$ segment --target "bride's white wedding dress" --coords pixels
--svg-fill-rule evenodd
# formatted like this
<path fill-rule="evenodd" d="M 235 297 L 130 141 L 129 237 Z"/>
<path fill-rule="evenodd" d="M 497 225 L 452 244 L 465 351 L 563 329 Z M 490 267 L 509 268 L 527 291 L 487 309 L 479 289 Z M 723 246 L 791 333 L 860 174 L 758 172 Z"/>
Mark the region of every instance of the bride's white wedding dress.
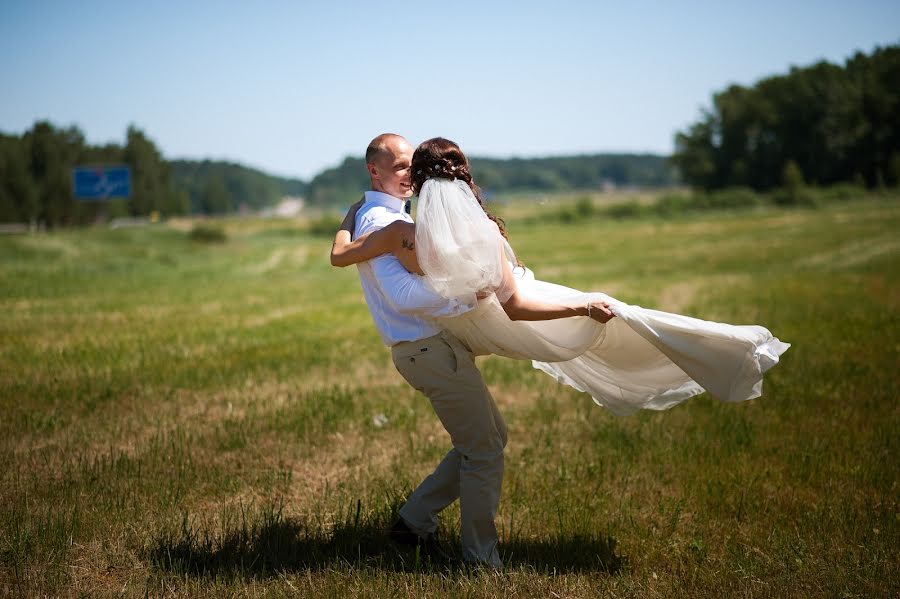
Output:
<path fill-rule="evenodd" d="M 544 321 L 510 321 L 495 295 L 480 301 L 476 309 L 457 317 L 441 319 L 441 326 L 456 336 L 477 355 L 495 354 L 517 359 L 531 359 L 534 366 L 576 389 L 590 394 L 596 403 L 620 415 L 627 415 L 641 408 L 663 410 L 705 391 L 722 401 L 737 402 L 761 396 L 763 373 L 776 364 L 789 345 L 780 341 L 762 326 L 739 326 L 702 320 L 627 304 L 602 293 L 587 293 L 534 279 L 529 270 L 516 279 L 521 292 L 548 302 L 585 302 L 590 299 L 607 301 L 616 317 L 605 324 L 583 317 Z"/>
<path fill-rule="evenodd" d="M 642 408 L 662 411 L 704 391 L 722 401 L 737 402 L 761 396 L 763 375 L 790 346 L 774 337 L 765 327 L 754 325 L 740 326 L 714 322 L 630 305 L 602 293 L 588 293 L 535 279 L 530 269 L 516 269 L 514 281 L 520 293 L 546 302 L 571 304 L 599 300 L 607 302 L 616 317 L 604 325 L 586 316 L 546 321 L 510 321 L 497 297 L 509 297 L 509 282 L 503 280 L 503 260 L 515 262 L 511 249 L 479 206 L 465 182 L 430 179 L 424 185 L 420 194 L 416 232 L 417 254 L 426 279 L 443 295 L 473 301 L 476 290 L 495 289 L 497 293 L 479 301 L 475 309 L 460 316 L 441 319 L 440 325 L 464 342 L 476 355 L 495 354 L 517 359 L 531 359 L 534 366 L 564 383 L 591 395 L 595 402 L 622 416 Z"/>

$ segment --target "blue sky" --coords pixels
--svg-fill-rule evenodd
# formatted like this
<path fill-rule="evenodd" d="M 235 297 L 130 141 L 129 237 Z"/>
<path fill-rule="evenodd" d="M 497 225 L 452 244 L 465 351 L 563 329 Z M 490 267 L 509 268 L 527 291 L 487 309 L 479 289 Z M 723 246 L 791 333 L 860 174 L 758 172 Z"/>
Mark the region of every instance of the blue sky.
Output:
<path fill-rule="evenodd" d="M 469 155 L 532 156 L 607 151 L 672 152 L 674 133 L 695 120 L 714 92 L 731 83 L 751 84 L 762 77 L 822 59 L 841 62 L 855 51 L 900 42 L 900 1 L 631 2 L 522 1 L 388 2 L 57 2 L 0 0 L 0 131 L 19 134 L 39 119 L 80 126 L 91 143 L 122 142 L 129 122 L 143 129 L 169 157 L 230 159 L 279 174 L 307 178 L 350 155 L 361 155 L 368 140 L 384 130 L 402 133 L 414 143 L 438 134 L 456 140 Z"/>

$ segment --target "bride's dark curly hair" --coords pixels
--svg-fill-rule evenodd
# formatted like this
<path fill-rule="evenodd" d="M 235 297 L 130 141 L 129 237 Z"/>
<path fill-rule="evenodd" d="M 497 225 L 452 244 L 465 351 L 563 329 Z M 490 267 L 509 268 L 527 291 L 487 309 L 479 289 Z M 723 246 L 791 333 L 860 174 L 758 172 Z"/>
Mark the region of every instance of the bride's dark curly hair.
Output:
<path fill-rule="evenodd" d="M 439 178 L 453 180 L 458 179 L 467 183 L 481 207 L 490 220 L 496 223 L 503 237 L 509 240 L 504 221 L 487 211 L 480 189 L 475 183 L 470 173 L 468 160 L 455 142 L 441 137 L 435 137 L 421 143 L 414 152 L 411 164 L 411 182 L 413 194 L 418 195 L 425 181 L 431 178 Z"/>

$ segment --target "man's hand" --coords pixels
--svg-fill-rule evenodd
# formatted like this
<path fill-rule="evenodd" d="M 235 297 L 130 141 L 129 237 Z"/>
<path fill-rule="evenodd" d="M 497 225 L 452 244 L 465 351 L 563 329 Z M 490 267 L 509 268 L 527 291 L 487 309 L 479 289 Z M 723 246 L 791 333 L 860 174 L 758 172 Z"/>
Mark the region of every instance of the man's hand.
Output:
<path fill-rule="evenodd" d="M 365 200 L 365 196 L 363 195 L 360 200 L 350 206 L 345 216 L 339 229 L 348 231 L 352 236 L 354 232 L 356 214 Z"/>
<path fill-rule="evenodd" d="M 597 302 L 590 302 L 588 306 L 589 308 L 589 314 L 591 318 L 604 324 L 616 316 L 611 310 L 607 302 Z"/>

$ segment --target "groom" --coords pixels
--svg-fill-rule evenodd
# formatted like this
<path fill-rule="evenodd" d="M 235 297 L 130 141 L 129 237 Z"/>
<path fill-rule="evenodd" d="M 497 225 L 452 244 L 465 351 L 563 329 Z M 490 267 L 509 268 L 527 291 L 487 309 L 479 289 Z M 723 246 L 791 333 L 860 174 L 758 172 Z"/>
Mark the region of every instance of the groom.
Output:
<path fill-rule="evenodd" d="M 415 489 L 399 512 L 400 518 L 390 531 L 391 538 L 398 543 L 438 550 L 434 534 L 437 527 L 437 514 L 458 498 L 460 502 L 463 559 L 467 562 L 502 568 L 497 548 L 498 537 L 494 520 L 499 503 L 503 473 L 503 452 L 507 439 L 506 426 L 475 364 L 473 355 L 457 338 L 436 326 L 431 317 L 460 315 L 476 306 L 444 298 L 425 285 L 418 276 L 408 272 L 393 254 L 385 254 L 357 266 L 365 299 L 382 340 L 391 350 L 394 365 L 408 383 L 428 397 L 438 417 L 450 436 L 453 446 L 434 471 Z M 410 172 L 413 147 L 400 135 L 385 133 L 374 138 L 366 150 L 366 165 L 371 181 L 371 190 L 366 192 L 353 224 L 346 225 L 354 238 L 384 227 L 397 220 L 413 222 L 403 207 L 412 194 Z"/>

